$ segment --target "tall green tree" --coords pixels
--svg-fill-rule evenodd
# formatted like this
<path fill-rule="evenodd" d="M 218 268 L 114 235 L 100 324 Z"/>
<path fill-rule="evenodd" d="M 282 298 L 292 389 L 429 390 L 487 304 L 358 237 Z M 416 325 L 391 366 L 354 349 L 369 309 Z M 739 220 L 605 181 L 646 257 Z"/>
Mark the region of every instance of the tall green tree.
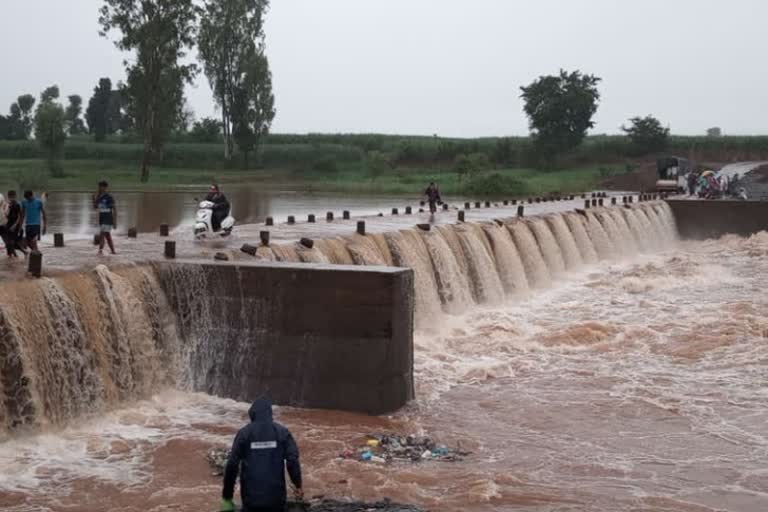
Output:
<path fill-rule="evenodd" d="M 61 163 L 63 149 L 67 136 L 65 110 L 59 102 L 59 86 L 52 86 L 47 88 L 41 93 L 40 102 L 37 107 L 34 121 L 35 127 L 34 131 L 36 140 L 46 154 L 46 158 L 49 170 L 53 176 L 60 176 L 64 173 Z"/>
<path fill-rule="evenodd" d="M 263 57 L 264 43 L 263 20 L 269 5 L 268 0 L 206 0 L 204 4 L 204 14 L 201 18 L 198 39 L 199 55 L 217 104 L 221 111 L 225 158 L 230 159 L 234 151 L 233 128 L 235 118 L 239 113 L 234 112 L 236 96 L 254 84 L 245 85 L 245 81 L 254 77 L 247 74 L 255 61 Z M 246 135 L 247 130 L 241 126 L 239 140 L 250 139 L 250 135 Z M 271 74 L 261 74 L 263 79 L 269 80 L 271 94 Z"/>
<path fill-rule="evenodd" d="M 579 146 L 585 137 L 588 129 L 594 126 L 592 119 L 597 110 L 600 95 L 597 86 L 601 79 L 595 76 L 583 74 L 579 71 L 567 72 L 562 69 L 558 75 L 542 76 L 527 86 L 521 87 L 524 110 L 529 119 L 529 125 L 536 149 L 540 157 L 550 164 L 554 164 L 557 156 Z"/>
<path fill-rule="evenodd" d="M 30 137 L 33 127 L 33 109 L 35 102 L 35 97 L 30 94 L 25 94 L 18 97 L 16 102 L 12 103 L 10 107 L 10 112 L 7 118 L 8 128 L 7 138 L 14 140 L 26 140 Z"/>
<path fill-rule="evenodd" d="M 82 97 L 78 95 L 70 95 L 68 98 L 69 103 L 65 111 L 65 115 L 69 134 L 74 135 L 82 134 L 87 132 L 84 121 L 81 117 L 82 113 Z"/>
<path fill-rule="evenodd" d="M 257 52 L 244 64 L 243 73 L 244 77 L 242 85 L 236 87 L 232 111 L 233 134 L 239 150 L 244 153 L 246 170 L 249 164 L 249 153 L 257 151 L 262 138 L 269 133 L 269 129 L 276 113 L 274 105 L 274 96 L 272 92 L 272 81 L 267 58 L 262 48 Z"/>
<path fill-rule="evenodd" d="M 89 132 L 93 134 L 96 142 L 101 142 L 105 140 L 106 136 L 109 132 L 109 124 L 108 115 L 109 107 L 112 95 L 112 84 L 110 78 L 101 78 L 90 99 L 86 112 L 86 118 L 88 125 Z"/>
<path fill-rule="evenodd" d="M 142 183 L 149 180 L 150 166 L 162 155 L 162 151 L 183 106 L 183 86 L 192 81 L 198 68 L 193 64 L 184 64 L 180 62 L 195 42 L 198 9 L 193 0 L 103 0 L 99 20 L 103 36 L 113 30 L 120 32 L 114 44 L 121 50 L 135 53 L 135 60 L 126 63 L 127 81 L 122 90 L 126 96 L 126 109 L 135 121 L 135 129 L 142 135 L 144 146 L 140 176 Z"/>
<path fill-rule="evenodd" d="M 660 152 L 666 149 L 670 131 L 668 127 L 663 127 L 660 121 L 654 117 L 650 115 L 644 117 L 634 117 L 630 119 L 630 126 L 621 126 L 621 130 L 625 132 L 632 143 L 633 151 L 637 154 L 641 155 Z"/>

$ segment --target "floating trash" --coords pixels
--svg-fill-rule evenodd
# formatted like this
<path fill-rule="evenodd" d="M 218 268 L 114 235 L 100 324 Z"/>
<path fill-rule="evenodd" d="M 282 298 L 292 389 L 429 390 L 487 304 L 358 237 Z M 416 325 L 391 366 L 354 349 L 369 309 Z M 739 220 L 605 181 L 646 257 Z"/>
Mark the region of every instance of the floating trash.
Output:
<path fill-rule="evenodd" d="M 470 453 L 459 449 L 452 449 L 444 445 L 437 444 L 430 437 L 416 436 L 402 436 L 387 434 L 375 434 L 367 437 L 365 444 L 356 451 L 348 449 L 340 454 L 341 458 L 381 464 L 398 461 L 409 461 L 414 463 L 429 460 L 453 462 L 462 460 Z"/>

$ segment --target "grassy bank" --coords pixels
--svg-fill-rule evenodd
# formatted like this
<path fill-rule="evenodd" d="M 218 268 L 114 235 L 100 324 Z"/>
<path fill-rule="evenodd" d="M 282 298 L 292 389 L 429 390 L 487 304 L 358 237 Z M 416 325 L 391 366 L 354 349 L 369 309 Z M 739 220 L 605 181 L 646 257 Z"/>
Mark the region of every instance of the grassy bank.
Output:
<path fill-rule="evenodd" d="M 412 194 L 423 189 L 430 180 L 438 182 L 443 193 L 476 197 L 515 196 L 553 192 L 575 192 L 594 188 L 606 175 L 621 172 L 622 166 L 588 166 L 556 171 L 540 171 L 528 168 L 504 168 L 481 171 L 469 178 L 461 178 L 449 167 L 401 167 L 393 169 L 373 179 L 363 163 L 338 164 L 333 171 L 315 169 L 310 166 L 305 168 L 268 168 L 246 171 L 236 169 L 186 168 L 155 167 L 150 182 L 146 184 L 138 182 L 138 165 L 104 160 L 68 160 L 64 162 L 64 177 L 51 178 L 45 170 L 45 162 L 40 159 L 0 159 L 0 190 L 29 188 L 37 190 L 93 190 L 97 181 L 104 178 L 109 180 L 114 190 L 164 190 L 181 186 L 202 186 L 214 182 L 229 186 L 248 183 L 265 188 L 320 192 L 336 192 L 354 194 Z"/>

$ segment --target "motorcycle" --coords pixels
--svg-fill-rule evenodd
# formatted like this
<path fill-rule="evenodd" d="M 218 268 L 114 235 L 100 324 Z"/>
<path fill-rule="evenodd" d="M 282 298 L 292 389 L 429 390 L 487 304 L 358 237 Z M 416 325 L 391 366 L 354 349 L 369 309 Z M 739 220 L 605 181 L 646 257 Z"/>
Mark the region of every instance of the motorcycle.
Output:
<path fill-rule="evenodd" d="M 220 236 L 225 237 L 230 235 L 236 222 L 234 217 L 230 214 L 226 218 L 222 220 L 218 229 L 214 230 L 212 221 L 213 217 L 213 213 L 214 203 L 210 201 L 204 200 L 199 203 L 194 226 L 194 234 L 196 238 L 200 239 L 205 237 L 209 234 L 220 233 Z"/>

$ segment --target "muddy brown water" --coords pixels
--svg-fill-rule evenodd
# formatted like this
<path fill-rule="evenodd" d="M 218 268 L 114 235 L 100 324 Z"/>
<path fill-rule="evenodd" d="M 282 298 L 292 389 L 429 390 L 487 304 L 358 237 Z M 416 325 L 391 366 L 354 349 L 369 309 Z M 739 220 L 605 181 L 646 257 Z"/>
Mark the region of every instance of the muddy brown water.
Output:
<path fill-rule="evenodd" d="M 474 254 L 461 264 L 443 262 L 438 275 L 468 272 L 472 294 L 452 297 L 463 305 L 449 313 L 435 312 L 436 295 L 421 293 L 418 306 L 426 316 L 415 334 L 416 401 L 389 417 L 370 417 L 340 412 L 278 408 L 277 418 L 293 430 L 302 452 L 307 494 L 374 501 L 386 497 L 438 511 L 450 511 L 761 512 L 768 509 L 768 293 L 768 232 L 747 239 L 729 236 L 708 242 L 678 242 L 661 232 L 662 209 L 650 206 L 630 217 L 632 225 L 594 215 L 587 227 L 608 259 L 563 270 L 560 261 L 533 251 L 520 265 L 550 277 L 500 301 L 474 305 L 475 297 L 493 297 L 499 282 L 513 284 L 519 272 L 500 279 L 481 269 Z M 62 426 L 43 426 L 43 433 L 17 434 L 0 442 L 0 509 L 14 512 L 118 510 L 127 511 L 215 510 L 220 497 L 221 479 L 211 476 L 204 455 L 211 446 L 227 445 L 245 420 L 248 404 L 171 389 Z M 367 432 L 420 433 L 473 452 L 465 462 L 377 465 L 337 458 L 344 449 L 357 447 Z M 612 237 L 630 237 L 643 228 L 658 234 L 639 255 L 619 248 Z M 406 238 L 393 245 L 423 273 L 428 266 L 423 257 L 442 245 L 413 249 Z M 457 249 L 483 233 L 457 233 Z M 528 255 L 530 239 L 525 235 L 516 249 Z M 560 255 L 564 263 L 576 257 Z"/>

